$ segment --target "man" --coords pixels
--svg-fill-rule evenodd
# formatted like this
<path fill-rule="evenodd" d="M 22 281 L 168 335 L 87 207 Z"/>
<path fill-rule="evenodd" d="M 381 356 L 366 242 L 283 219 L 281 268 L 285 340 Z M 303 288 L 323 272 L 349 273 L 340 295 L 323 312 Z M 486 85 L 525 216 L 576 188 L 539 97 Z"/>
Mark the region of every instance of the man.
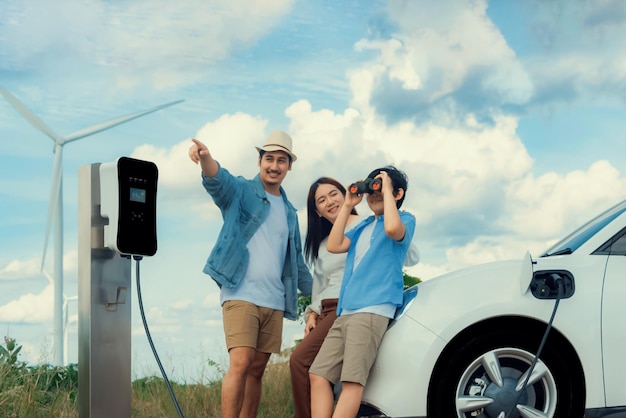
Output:
<path fill-rule="evenodd" d="M 297 316 L 297 288 L 305 295 L 311 294 L 312 279 L 302 255 L 301 241 L 296 211 L 287 198 L 281 184 L 297 157 L 292 151 L 292 138 L 284 132 L 272 131 L 262 148 L 257 147 L 259 172 L 252 180 L 233 175 L 213 158 L 206 145 L 196 139 L 189 149 L 189 158 L 201 167 L 203 185 L 221 211 L 224 223 L 203 271 L 211 276 L 220 288 L 220 302 L 222 306 L 224 329 L 230 364 L 223 380 L 221 404 L 222 418 L 256 417 L 262 389 L 261 384 L 264 371 L 271 354 L 281 352 L 283 316 L 294 321 Z"/>

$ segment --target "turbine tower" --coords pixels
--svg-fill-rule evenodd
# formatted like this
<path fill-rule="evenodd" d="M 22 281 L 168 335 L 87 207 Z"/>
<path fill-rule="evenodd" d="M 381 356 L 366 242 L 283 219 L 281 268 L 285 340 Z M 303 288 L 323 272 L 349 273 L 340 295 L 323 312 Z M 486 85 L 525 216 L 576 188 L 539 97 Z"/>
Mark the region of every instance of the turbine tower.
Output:
<path fill-rule="evenodd" d="M 36 128 L 54 141 L 54 158 L 52 180 L 49 199 L 48 213 L 41 266 L 43 272 L 51 224 L 54 217 L 54 264 L 53 272 L 54 292 L 53 325 L 54 342 L 53 347 L 54 365 L 63 365 L 64 359 L 64 332 L 63 307 L 64 303 L 63 284 L 63 197 L 62 178 L 63 148 L 66 144 L 100 132 L 156 111 L 179 103 L 184 100 L 179 100 L 102 122 L 73 133 L 64 137 L 58 135 L 54 132 L 19 100 L 0 85 L 0 92 L 11 105 L 27 120 Z"/>

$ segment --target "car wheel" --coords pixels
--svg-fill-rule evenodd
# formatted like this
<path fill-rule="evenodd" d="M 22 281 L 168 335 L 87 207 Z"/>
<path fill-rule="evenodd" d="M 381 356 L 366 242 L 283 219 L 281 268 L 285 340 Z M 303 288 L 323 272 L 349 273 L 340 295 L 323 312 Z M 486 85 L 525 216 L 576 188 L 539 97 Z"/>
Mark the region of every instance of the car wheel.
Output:
<path fill-rule="evenodd" d="M 479 336 L 474 336 L 457 349 L 448 352 L 434 372 L 428 398 L 428 417 L 443 418 L 457 417 L 461 418 L 478 417 L 483 418 L 574 417 L 583 415 L 584 394 L 580 393 L 584 383 L 577 381 L 571 366 L 567 362 L 567 356 L 559 355 L 558 344 L 546 344 L 529 380 L 525 391 L 517 400 L 518 393 L 526 378 L 526 374 L 534 360 L 539 344 L 539 338 L 529 338 L 518 331 L 493 331 Z"/>

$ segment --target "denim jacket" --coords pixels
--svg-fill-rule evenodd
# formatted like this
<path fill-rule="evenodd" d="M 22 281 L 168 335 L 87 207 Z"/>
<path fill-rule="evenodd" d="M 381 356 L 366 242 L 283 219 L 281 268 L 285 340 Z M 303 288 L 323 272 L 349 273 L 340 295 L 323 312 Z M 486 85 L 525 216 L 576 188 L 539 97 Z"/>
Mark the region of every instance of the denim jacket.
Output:
<path fill-rule="evenodd" d="M 220 167 L 215 177 L 202 177 L 203 185 L 221 211 L 224 222 L 214 246 L 202 271 L 211 276 L 217 283 L 219 287 L 235 288 L 245 274 L 249 260 L 249 254 L 246 245 L 247 243 L 267 217 L 269 213 L 269 203 L 259 175 L 252 179 L 247 179 L 241 176 L 234 177 L 226 168 Z M 281 279 L 285 287 L 285 304 L 284 317 L 294 321 L 297 317 L 298 288 L 306 297 L 311 294 L 312 278 L 303 258 L 301 238 L 296 210 L 288 200 L 281 186 L 280 191 L 286 207 L 289 234 L 287 250 Z"/>

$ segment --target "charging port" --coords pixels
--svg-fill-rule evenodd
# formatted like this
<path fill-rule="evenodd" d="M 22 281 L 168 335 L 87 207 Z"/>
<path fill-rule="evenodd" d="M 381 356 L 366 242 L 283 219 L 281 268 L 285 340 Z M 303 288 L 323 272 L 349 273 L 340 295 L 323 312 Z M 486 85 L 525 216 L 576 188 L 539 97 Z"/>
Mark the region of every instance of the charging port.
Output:
<path fill-rule="evenodd" d="M 566 270 L 546 270 L 534 272 L 530 285 L 530 289 L 533 295 L 539 299 L 557 299 L 559 292 L 559 282 L 562 283 L 562 293 L 561 298 L 565 299 L 571 297 L 574 293 L 575 288 L 574 283 L 574 279 L 572 273 Z"/>

